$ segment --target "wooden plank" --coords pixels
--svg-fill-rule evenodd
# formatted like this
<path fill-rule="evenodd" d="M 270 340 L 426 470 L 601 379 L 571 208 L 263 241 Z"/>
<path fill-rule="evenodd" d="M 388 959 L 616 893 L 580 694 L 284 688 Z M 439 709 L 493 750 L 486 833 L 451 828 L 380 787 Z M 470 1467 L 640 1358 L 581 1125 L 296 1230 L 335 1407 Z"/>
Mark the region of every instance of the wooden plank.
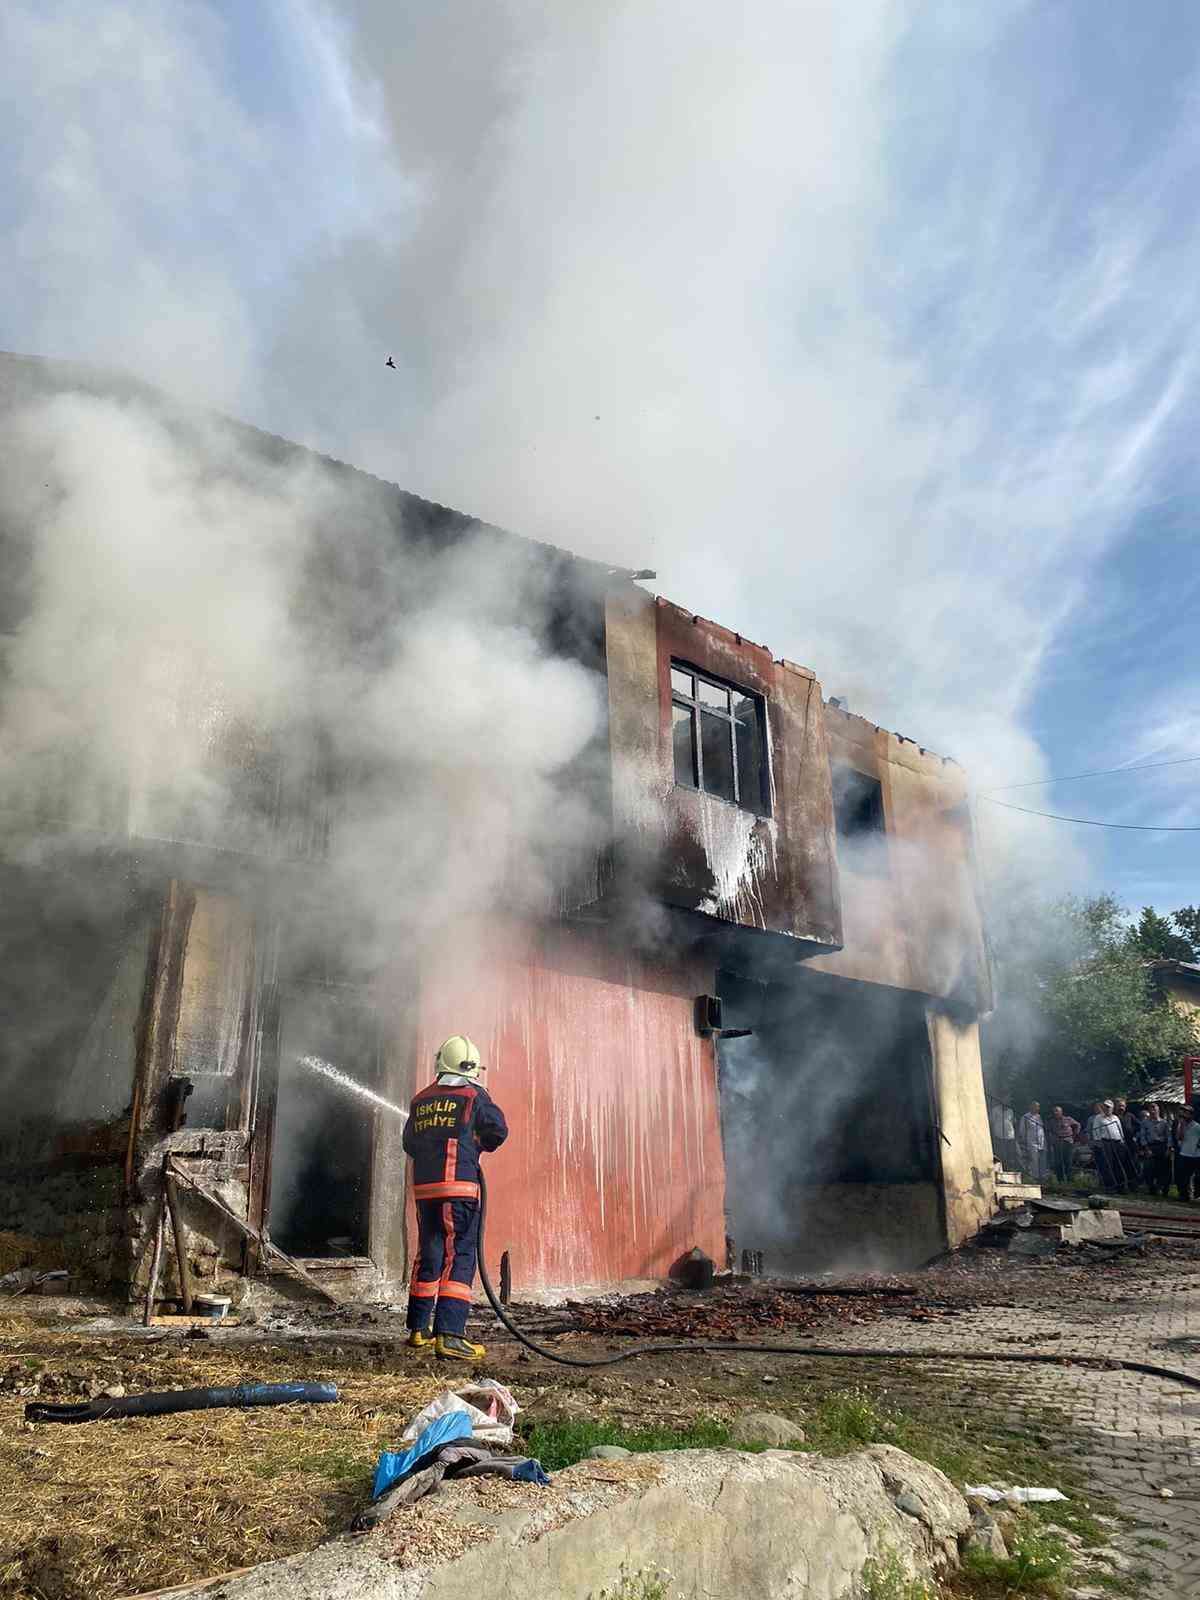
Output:
<path fill-rule="evenodd" d="M 167 1600 L 171 1597 L 196 1595 L 234 1578 L 255 1571 L 255 1567 L 248 1566 L 230 1570 L 212 1577 L 191 1581 L 181 1585 L 141 1592 L 140 1594 L 123 1596 L 120 1600 Z"/>
<path fill-rule="evenodd" d="M 260 1232 L 240 1217 L 215 1193 L 189 1172 L 172 1164 L 172 1172 L 180 1182 L 209 1202 L 237 1231 L 260 1247 L 269 1268 L 271 1258 L 277 1258 L 285 1268 L 328 1302 L 340 1308 L 346 1303 L 328 1289 L 296 1261 L 271 1241 L 264 1231 Z"/>
<path fill-rule="evenodd" d="M 165 1199 L 160 1205 L 158 1213 L 153 1251 L 147 1287 L 143 1317 L 143 1325 L 148 1326 L 152 1317 L 162 1258 L 165 1229 Z"/>
<path fill-rule="evenodd" d="M 174 1240 L 182 1300 L 185 1314 L 190 1315 L 193 1308 L 193 1293 L 190 1270 L 187 1258 L 187 1242 L 178 1203 L 178 1188 L 176 1180 L 169 1170 L 169 1164 L 164 1161 L 164 1185 Z"/>

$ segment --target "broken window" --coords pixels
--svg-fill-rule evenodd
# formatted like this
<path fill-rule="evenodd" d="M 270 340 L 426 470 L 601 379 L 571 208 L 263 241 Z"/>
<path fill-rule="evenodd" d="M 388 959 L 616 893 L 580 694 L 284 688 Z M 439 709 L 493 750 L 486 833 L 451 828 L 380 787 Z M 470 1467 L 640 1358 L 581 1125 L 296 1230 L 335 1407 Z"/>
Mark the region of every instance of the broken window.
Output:
<path fill-rule="evenodd" d="M 835 821 L 839 844 L 850 858 L 850 864 L 866 871 L 886 871 L 884 806 L 880 781 L 847 765 L 835 765 L 832 774 Z"/>
<path fill-rule="evenodd" d="M 720 681 L 681 663 L 671 663 L 673 757 L 675 783 L 718 796 L 758 815 L 769 815 L 769 777 L 767 767 L 764 710 L 762 698 Z"/>

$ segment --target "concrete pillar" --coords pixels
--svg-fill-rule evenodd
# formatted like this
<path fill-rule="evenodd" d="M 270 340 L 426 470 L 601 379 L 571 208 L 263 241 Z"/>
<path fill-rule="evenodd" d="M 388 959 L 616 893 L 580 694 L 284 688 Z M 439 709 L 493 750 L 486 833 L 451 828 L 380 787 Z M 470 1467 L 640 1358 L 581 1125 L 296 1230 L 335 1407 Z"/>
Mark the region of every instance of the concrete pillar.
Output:
<path fill-rule="evenodd" d="M 926 1010 L 933 1065 L 935 1113 L 943 1137 L 939 1139 L 947 1237 L 952 1248 L 973 1235 L 993 1213 L 995 1192 L 993 1158 L 983 1079 L 978 1022 L 960 1024 L 934 1006 Z"/>

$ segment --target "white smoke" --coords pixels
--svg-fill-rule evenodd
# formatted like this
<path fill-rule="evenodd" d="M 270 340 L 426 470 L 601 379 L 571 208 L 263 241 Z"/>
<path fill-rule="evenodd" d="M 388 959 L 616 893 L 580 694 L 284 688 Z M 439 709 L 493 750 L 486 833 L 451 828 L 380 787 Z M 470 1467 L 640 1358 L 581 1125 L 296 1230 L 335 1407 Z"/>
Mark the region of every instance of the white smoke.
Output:
<path fill-rule="evenodd" d="M 1067 190 L 1107 179 L 1096 162 L 1059 171 L 1051 100 L 1019 52 L 1038 8 L 912 7 L 898 0 L 702 9 L 675 1 L 436 7 L 354 0 L 338 10 L 306 0 L 263 13 L 131 0 L 103 8 L 16 0 L 2 15 L 13 187 L 1 224 L 9 267 L 0 343 L 125 367 L 363 465 L 430 497 L 602 558 L 658 567 L 663 591 L 811 666 L 857 710 L 951 754 L 989 783 L 1044 774 L 1028 701 L 1099 560 L 1146 492 L 1195 370 L 1196 289 L 1191 250 L 1156 248 L 1186 173 L 1177 153 L 1111 183 L 1086 217 L 1064 204 Z M 546 658 L 528 638 L 499 556 L 383 562 L 382 597 L 413 586 L 422 618 L 393 632 L 370 611 L 376 654 L 340 653 L 299 603 L 323 484 L 264 477 L 221 444 L 211 474 L 138 409 L 75 399 L 26 419 L 21 447 L 38 470 L 5 482 L 37 529 L 33 620 L 10 653 L 3 750 L 23 780 L 87 726 L 86 773 L 103 781 L 140 762 L 142 802 L 170 833 L 247 823 L 245 796 L 211 777 L 213 731 L 312 719 L 366 775 L 350 795 L 353 848 L 340 863 L 347 903 L 457 910 L 496 894 L 495 837 L 539 841 L 588 833 L 589 819 L 564 815 L 555 777 L 586 743 L 595 708 L 585 674 Z M 1060 835 L 1006 816 L 989 824 L 988 849 L 1040 889 L 1076 876 L 1080 858 Z M 139 718 L 122 685 L 154 683 L 161 714 Z"/>

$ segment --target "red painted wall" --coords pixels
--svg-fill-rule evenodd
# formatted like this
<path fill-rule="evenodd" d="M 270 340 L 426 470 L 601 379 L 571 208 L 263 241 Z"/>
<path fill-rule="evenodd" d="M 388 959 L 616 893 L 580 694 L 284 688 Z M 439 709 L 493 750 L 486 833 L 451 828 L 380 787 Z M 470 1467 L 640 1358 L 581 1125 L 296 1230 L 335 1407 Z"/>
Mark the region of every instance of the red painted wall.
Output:
<path fill-rule="evenodd" d="M 485 1165 L 489 1181 L 488 1264 L 495 1280 L 501 1251 L 511 1251 L 514 1286 L 520 1289 L 566 1288 L 664 1276 L 677 1256 L 698 1244 L 722 1267 L 724 1254 L 724 1177 L 713 1044 L 693 1031 L 693 997 L 711 987 L 711 976 L 688 961 L 660 967 L 608 947 L 602 934 L 563 928 L 540 935 L 509 929 L 495 931 L 489 952 L 473 960 L 460 950 L 435 960 L 424 976 L 419 1010 L 416 1088 L 430 1079 L 435 1049 L 450 1033 L 465 1032 L 477 1043 L 489 1068 L 486 1085 L 509 1119 L 510 1139 Z"/>

